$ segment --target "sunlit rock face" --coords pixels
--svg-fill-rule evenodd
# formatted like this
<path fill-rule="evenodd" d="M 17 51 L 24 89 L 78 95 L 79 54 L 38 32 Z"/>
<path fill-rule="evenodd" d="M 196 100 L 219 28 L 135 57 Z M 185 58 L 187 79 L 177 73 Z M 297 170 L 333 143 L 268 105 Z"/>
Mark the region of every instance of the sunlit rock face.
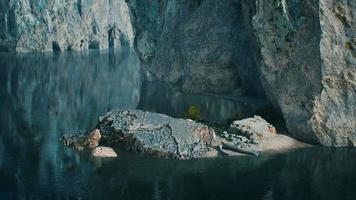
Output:
<path fill-rule="evenodd" d="M 132 22 L 135 32 L 135 47 L 143 63 L 143 68 L 147 79 L 180 84 L 185 91 L 198 92 L 205 92 L 230 93 L 236 90 L 245 93 L 263 96 L 263 91 L 259 79 L 257 68 L 259 61 L 259 54 L 250 23 L 253 14 L 254 6 L 253 2 L 242 0 L 223 1 L 207 0 L 168 0 L 138 1 L 130 0 L 128 4 L 133 15 Z"/>
<path fill-rule="evenodd" d="M 0 2 L 0 51 L 15 51 L 19 52 L 36 51 L 60 51 L 71 50 L 94 49 L 99 49 L 111 47 L 120 47 L 123 43 L 132 45 L 133 41 L 133 35 L 128 7 L 124 0 L 114 0 L 110 1 L 100 0 L 5 0 Z"/>
<path fill-rule="evenodd" d="M 337 0 L 303 1 L 279 0 L 272 3 L 270 1 L 260 0 L 257 5 L 257 12 L 253 20 L 253 24 L 261 46 L 263 61 L 260 66 L 261 78 L 267 94 L 281 110 L 284 116 L 289 132 L 297 138 L 311 142 L 315 142 L 330 146 L 356 146 L 356 67 L 355 38 L 356 4 L 351 0 L 341 1 Z"/>

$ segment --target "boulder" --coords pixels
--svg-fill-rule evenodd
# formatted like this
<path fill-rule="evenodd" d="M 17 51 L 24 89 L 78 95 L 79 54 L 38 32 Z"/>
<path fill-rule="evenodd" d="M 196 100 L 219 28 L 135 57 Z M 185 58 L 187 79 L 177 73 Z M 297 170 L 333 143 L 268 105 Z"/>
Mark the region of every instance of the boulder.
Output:
<path fill-rule="evenodd" d="M 101 117 L 100 118 L 97 127 L 101 132 L 103 137 L 101 142 L 110 146 L 116 146 L 123 147 L 130 151 L 146 155 L 161 157 L 169 157 L 181 159 L 204 157 L 208 155 L 215 136 L 214 130 L 203 124 L 190 120 L 173 118 L 166 115 L 138 110 L 114 110 Z"/>
<path fill-rule="evenodd" d="M 273 125 L 269 124 L 269 123 L 259 116 L 254 116 L 253 118 L 249 118 L 241 120 L 234 121 L 231 125 L 229 131 L 231 133 L 242 135 L 252 140 L 261 140 L 267 137 L 275 136 L 277 134 L 276 130 Z"/>
<path fill-rule="evenodd" d="M 99 145 L 99 142 L 101 138 L 100 130 L 96 129 L 94 130 L 88 134 L 80 135 L 64 135 L 61 139 L 62 143 L 68 146 L 78 150 L 81 151 L 88 149 L 93 149 Z"/>
<path fill-rule="evenodd" d="M 115 151 L 111 148 L 109 147 L 105 147 L 100 146 L 96 147 L 91 153 L 91 156 L 97 158 L 110 158 L 117 157 L 117 155 Z"/>

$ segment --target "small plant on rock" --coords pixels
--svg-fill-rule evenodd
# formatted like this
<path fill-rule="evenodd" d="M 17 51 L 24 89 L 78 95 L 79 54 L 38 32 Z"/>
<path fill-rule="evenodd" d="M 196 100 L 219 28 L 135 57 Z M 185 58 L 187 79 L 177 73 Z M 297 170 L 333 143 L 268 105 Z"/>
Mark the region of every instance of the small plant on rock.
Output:
<path fill-rule="evenodd" d="M 196 106 L 191 105 L 190 107 L 189 105 L 189 107 L 185 113 L 185 117 L 196 121 L 201 119 L 201 116 L 199 108 Z"/>

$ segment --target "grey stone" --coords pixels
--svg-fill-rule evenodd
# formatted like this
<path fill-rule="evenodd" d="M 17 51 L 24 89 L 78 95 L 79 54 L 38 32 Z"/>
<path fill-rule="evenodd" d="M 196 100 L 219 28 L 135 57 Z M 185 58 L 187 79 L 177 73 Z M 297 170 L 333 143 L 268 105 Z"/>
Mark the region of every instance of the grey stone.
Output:
<path fill-rule="evenodd" d="M 330 0 L 294 1 L 280 0 L 272 2 L 264 0 L 258 0 L 257 12 L 253 20 L 253 25 L 260 44 L 263 61 L 260 66 L 261 78 L 267 94 L 283 114 L 289 133 L 296 138 L 310 142 L 319 143 L 329 146 L 356 146 L 356 56 L 355 51 L 356 43 L 355 38 L 356 28 L 355 24 L 356 18 L 356 4 L 354 0 Z"/>
<path fill-rule="evenodd" d="M 100 146 L 96 147 L 91 153 L 91 156 L 97 158 L 112 158 L 117 157 L 117 153 L 111 148 L 109 147 L 105 147 Z"/>
<path fill-rule="evenodd" d="M 203 1 L 181 0 L 164 0 L 142 1 L 129 0 L 128 4 L 134 16 L 132 22 L 135 32 L 136 41 L 135 46 L 141 58 L 145 77 L 149 80 L 157 80 L 181 85 L 184 90 L 196 92 L 215 92 L 219 93 L 240 90 L 239 94 L 253 93 L 259 95 L 264 94 L 258 76 L 257 66 L 259 62 L 259 53 L 257 44 L 254 38 L 251 23 L 254 7 L 254 2 L 245 0 L 233 0 L 225 1 L 207 0 Z"/>
<path fill-rule="evenodd" d="M 102 142 L 111 146 L 117 145 L 125 148 L 128 150 L 146 155 L 161 157 L 169 157 L 181 159 L 185 159 L 203 157 L 210 151 L 210 147 L 214 140 L 215 134 L 212 129 L 202 124 L 189 120 L 172 118 L 166 115 L 138 110 L 114 110 L 103 116 L 97 126 L 100 130 L 102 132 L 103 138 Z"/>
<path fill-rule="evenodd" d="M 50 0 L 44 1 L 22 0 L 7 0 L 5 1 L 0 1 L 0 36 L 0 50 L 7 51 L 27 52 L 30 51 L 57 51 L 72 50 L 95 49 L 101 49 L 111 47 L 119 47 L 127 44 L 133 46 L 133 32 L 130 20 L 130 15 L 128 7 L 124 0 L 107 1 L 79 0 Z"/>
<path fill-rule="evenodd" d="M 254 116 L 253 118 L 249 118 L 241 120 L 234 121 L 231 125 L 229 131 L 232 133 L 239 134 L 244 136 L 246 137 L 240 137 L 241 141 L 245 143 L 247 143 L 249 139 L 252 140 L 259 140 L 263 139 L 267 137 L 275 136 L 277 134 L 276 129 L 262 118 L 259 116 Z"/>
<path fill-rule="evenodd" d="M 88 150 L 96 148 L 99 144 L 101 137 L 100 131 L 97 129 L 96 129 L 91 132 L 87 134 L 81 135 L 80 134 L 76 135 L 65 135 L 60 139 L 63 144 L 65 145 L 73 148 L 80 151 Z"/>

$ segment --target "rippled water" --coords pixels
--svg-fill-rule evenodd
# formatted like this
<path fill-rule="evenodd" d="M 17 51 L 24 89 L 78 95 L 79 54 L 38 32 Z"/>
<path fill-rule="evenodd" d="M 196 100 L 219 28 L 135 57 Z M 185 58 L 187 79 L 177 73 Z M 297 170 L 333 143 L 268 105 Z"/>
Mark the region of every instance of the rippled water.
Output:
<path fill-rule="evenodd" d="M 58 143 L 58 138 L 64 133 L 89 129 L 94 126 L 98 117 L 110 109 L 119 108 L 138 108 L 165 113 L 175 116 L 182 116 L 189 105 L 195 105 L 200 108 L 204 119 L 213 122 L 225 121 L 232 118 L 238 113 L 242 112 L 247 114 L 257 109 L 256 105 L 265 105 L 263 101 L 251 99 L 237 99 L 222 96 L 185 94 L 174 88 L 160 84 L 142 82 L 139 61 L 132 50 L 126 49 L 119 51 L 94 51 L 78 53 L 46 54 L 0 54 L 0 199 L 153 199 L 157 200 L 172 199 L 271 199 L 279 200 L 290 199 L 298 200 L 303 199 L 356 199 L 356 149 L 309 148 L 279 155 L 271 155 L 259 157 L 244 157 L 207 159 L 183 161 L 147 158 L 127 153 L 119 153 L 119 159 L 94 161 Z"/>

